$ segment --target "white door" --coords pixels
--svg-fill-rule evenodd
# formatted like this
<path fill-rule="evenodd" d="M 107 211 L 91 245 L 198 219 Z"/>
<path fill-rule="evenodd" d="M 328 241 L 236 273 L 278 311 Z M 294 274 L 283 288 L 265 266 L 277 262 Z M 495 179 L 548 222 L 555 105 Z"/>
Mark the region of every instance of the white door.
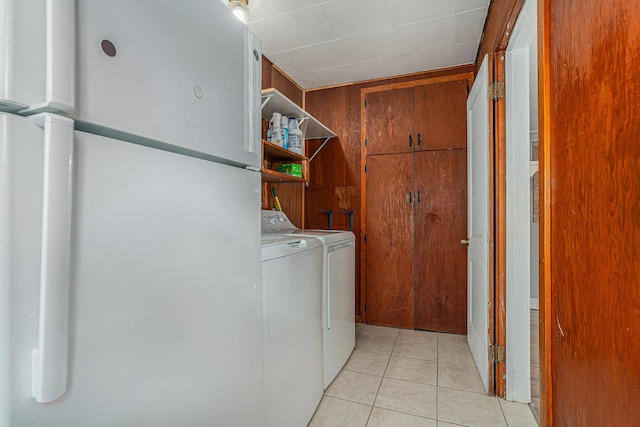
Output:
<path fill-rule="evenodd" d="M 468 140 L 468 223 L 469 237 L 468 260 L 468 342 L 485 389 L 489 391 L 489 362 L 488 357 L 489 335 L 488 327 L 489 241 L 489 165 L 488 76 L 487 65 L 488 59 L 485 55 L 467 102 Z"/>

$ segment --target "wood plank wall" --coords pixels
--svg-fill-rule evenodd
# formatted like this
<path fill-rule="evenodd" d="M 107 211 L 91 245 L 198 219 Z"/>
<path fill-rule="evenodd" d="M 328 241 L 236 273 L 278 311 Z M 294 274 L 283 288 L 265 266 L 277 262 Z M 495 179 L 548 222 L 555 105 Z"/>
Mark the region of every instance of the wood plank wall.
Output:
<path fill-rule="evenodd" d="M 340 213 L 346 210 L 354 211 L 354 232 L 356 236 L 356 316 L 361 316 L 360 255 L 360 205 L 361 175 L 360 167 L 361 125 L 361 99 L 360 92 L 362 88 L 373 87 L 475 71 L 475 64 L 373 81 L 360 82 L 341 86 L 305 91 L 305 109 L 330 128 L 338 135 L 337 139 L 330 141 L 310 164 L 310 182 L 305 192 L 305 228 L 327 228 L 327 215 L 320 210 L 334 210 L 333 228 L 348 230 L 348 215 Z M 307 153 L 312 153 L 318 148 L 322 141 L 307 141 Z"/>
<path fill-rule="evenodd" d="M 542 51 L 542 82 L 541 165 L 544 209 L 541 223 L 545 239 L 542 246 L 544 265 L 541 276 L 545 307 L 544 356 L 546 395 L 543 393 L 544 426 L 640 426 L 640 235 L 640 62 L 640 3 L 636 0 L 585 0 L 581 1 L 545 0 L 540 3 L 539 23 L 542 27 L 539 40 Z"/>

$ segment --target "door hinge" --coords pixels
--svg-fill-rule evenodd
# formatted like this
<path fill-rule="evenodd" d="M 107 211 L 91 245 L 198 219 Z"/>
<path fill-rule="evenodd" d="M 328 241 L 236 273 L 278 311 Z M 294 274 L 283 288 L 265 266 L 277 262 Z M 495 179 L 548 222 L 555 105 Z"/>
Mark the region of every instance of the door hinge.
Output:
<path fill-rule="evenodd" d="M 366 244 L 367 238 L 366 233 L 364 236 L 364 241 Z"/>
<path fill-rule="evenodd" d="M 367 167 L 365 163 L 364 167 L 364 171 L 366 174 L 367 170 Z"/>
<path fill-rule="evenodd" d="M 489 362 L 495 364 L 500 363 L 504 363 L 506 360 L 505 347 L 498 345 L 489 345 Z"/>
<path fill-rule="evenodd" d="M 367 147 L 368 141 L 366 138 L 364 142 L 365 147 Z"/>
<path fill-rule="evenodd" d="M 365 98 L 364 103 L 364 104 L 365 109 L 367 105 L 367 101 Z"/>
<path fill-rule="evenodd" d="M 505 98 L 505 82 L 493 82 L 495 83 L 489 84 L 488 91 L 488 95 L 491 100 L 496 100 Z"/>
<path fill-rule="evenodd" d="M 367 307 L 365 303 L 364 305 L 364 312 L 368 311 L 367 310 Z"/>

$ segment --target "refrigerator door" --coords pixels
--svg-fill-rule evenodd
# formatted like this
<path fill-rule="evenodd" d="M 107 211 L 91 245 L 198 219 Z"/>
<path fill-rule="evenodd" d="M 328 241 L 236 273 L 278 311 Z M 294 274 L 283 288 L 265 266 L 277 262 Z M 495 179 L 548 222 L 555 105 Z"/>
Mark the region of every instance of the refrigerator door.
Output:
<path fill-rule="evenodd" d="M 258 216 L 260 187 L 259 174 L 224 165 L 75 131 L 75 175 L 71 252 L 67 392 L 50 404 L 39 404 L 32 397 L 31 354 L 38 345 L 40 292 L 39 288 L 40 230 L 42 194 L 39 182 L 42 155 L 32 124 L 17 117 L 10 122 L 10 153 L 23 161 L 11 168 L 11 197 L 3 193 L 2 206 L 9 200 L 10 224 L 3 224 L 2 233 L 10 235 L 10 248 L 3 247 L 3 254 L 9 253 L 8 283 L 10 308 L 9 355 L 3 353 L 1 375 L 10 375 L 9 390 L 3 390 L 1 408 L 9 408 L 10 422 L 2 425 L 62 427 L 131 425 L 142 426 L 260 426 L 263 418 L 262 390 L 260 229 Z M 3 289 L 8 287 L 3 273 Z"/>
<path fill-rule="evenodd" d="M 77 129 L 237 165 L 260 166 L 261 123 L 260 118 L 261 60 L 261 42 L 246 26 L 236 19 L 221 1 L 191 0 L 188 5 L 172 0 L 105 0 L 0 0 L 0 42 L 12 47 L 0 55 L 4 62 L 0 69 L 0 111 L 60 111 L 73 114 Z M 54 100 L 72 98 L 67 104 Z"/>
<path fill-rule="evenodd" d="M 54 111 L 64 113 L 74 112 L 75 105 L 75 2 L 68 0 L 0 0 L 0 88 L 0 111 L 18 112 Z"/>

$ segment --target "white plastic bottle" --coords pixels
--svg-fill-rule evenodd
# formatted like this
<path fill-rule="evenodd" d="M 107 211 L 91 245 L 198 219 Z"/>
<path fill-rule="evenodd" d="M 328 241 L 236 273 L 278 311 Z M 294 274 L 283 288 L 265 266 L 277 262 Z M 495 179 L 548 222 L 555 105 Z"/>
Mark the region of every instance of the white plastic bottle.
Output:
<path fill-rule="evenodd" d="M 298 154 L 302 154 L 302 131 L 299 129 L 297 121 L 294 117 L 289 120 L 288 136 L 289 140 L 289 150 Z"/>
<path fill-rule="evenodd" d="M 274 111 L 272 118 L 270 122 L 272 130 L 272 134 L 271 143 L 276 144 L 274 145 L 282 146 L 282 142 L 281 121 L 281 114 Z"/>
<path fill-rule="evenodd" d="M 281 115 L 281 127 L 282 143 L 282 147 L 286 149 L 288 149 L 289 145 L 289 141 L 288 138 L 289 132 L 288 128 L 289 124 L 289 120 L 288 117 L 283 115 L 282 117 Z"/>

